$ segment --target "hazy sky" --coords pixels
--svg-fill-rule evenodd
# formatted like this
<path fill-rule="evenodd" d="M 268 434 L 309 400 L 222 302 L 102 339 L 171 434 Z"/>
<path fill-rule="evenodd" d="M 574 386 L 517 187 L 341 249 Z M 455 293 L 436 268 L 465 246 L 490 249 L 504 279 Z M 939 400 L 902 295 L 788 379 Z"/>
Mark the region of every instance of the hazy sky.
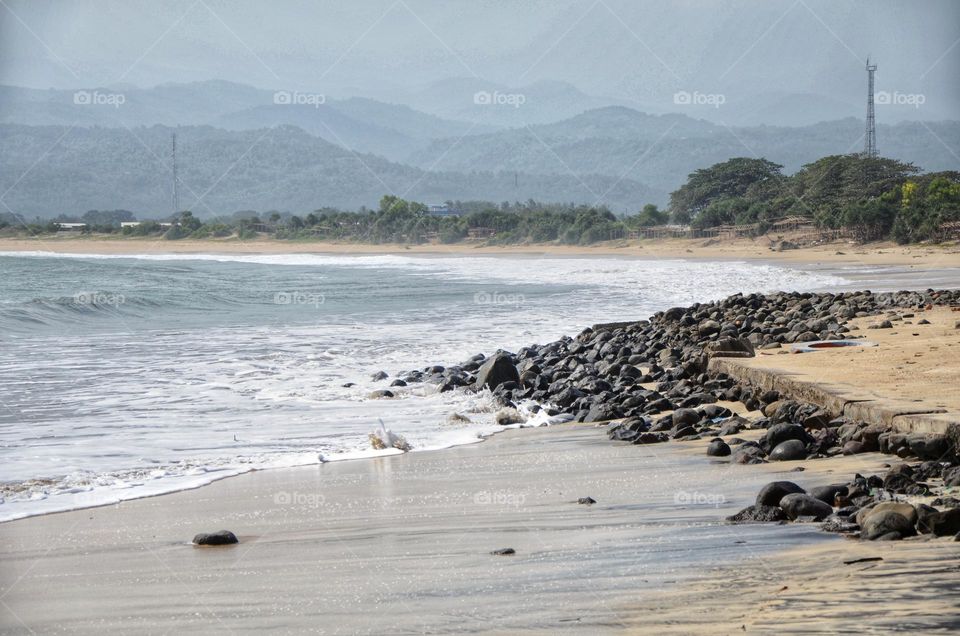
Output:
<path fill-rule="evenodd" d="M 314 90 L 334 95 L 362 94 L 398 102 L 440 80 L 463 76 L 515 87 L 546 80 L 566 81 L 586 93 L 662 108 L 677 91 L 723 94 L 729 102 L 748 102 L 762 94 L 813 94 L 850 103 L 863 103 L 864 60 L 869 54 L 878 62 L 877 90 L 925 96 L 918 118 L 960 118 L 960 1 L 862 0 L 432 0 L 248 1 L 212 0 L 55 2 L 47 0 L 3 0 L 0 8 L 0 83 L 43 88 L 70 88 L 223 79 L 274 89 Z"/>

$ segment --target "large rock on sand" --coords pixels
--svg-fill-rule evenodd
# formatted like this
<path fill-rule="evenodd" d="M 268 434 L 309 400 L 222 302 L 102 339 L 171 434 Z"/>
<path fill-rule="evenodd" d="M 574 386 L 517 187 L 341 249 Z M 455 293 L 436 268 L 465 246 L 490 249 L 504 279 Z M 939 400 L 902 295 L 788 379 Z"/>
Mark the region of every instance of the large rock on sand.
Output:
<path fill-rule="evenodd" d="M 781 500 L 788 494 L 805 494 L 805 490 L 793 482 L 787 481 L 777 481 L 766 484 L 760 491 L 757 496 L 756 501 L 756 506 L 778 506 Z"/>
<path fill-rule="evenodd" d="M 502 353 L 498 353 L 490 358 L 478 369 L 475 384 L 476 389 L 481 389 L 485 387 L 491 390 L 506 382 L 515 382 L 519 384 L 520 380 L 519 372 L 513 363 L 509 355 Z"/>
<path fill-rule="evenodd" d="M 782 509 L 777 506 L 756 505 L 752 505 L 731 516 L 727 517 L 727 521 L 734 524 L 745 523 L 754 523 L 777 522 L 786 520 L 786 515 Z"/>
<path fill-rule="evenodd" d="M 862 527 L 864 526 L 868 517 L 877 513 L 890 512 L 894 512 L 906 518 L 912 524 L 916 524 L 918 517 L 917 510 L 910 504 L 901 502 L 889 501 L 885 501 L 871 506 L 865 507 L 858 511 L 856 515 L 856 523 Z"/>
<path fill-rule="evenodd" d="M 198 545 L 215 546 L 235 544 L 239 542 L 235 534 L 227 530 L 222 530 L 212 533 L 205 533 L 197 534 L 193 539 L 193 544 Z"/>
<path fill-rule="evenodd" d="M 806 448 L 803 442 L 797 439 L 792 439 L 779 443 L 770 453 L 768 458 L 772 461 L 789 461 L 806 459 L 807 455 Z"/>
<path fill-rule="evenodd" d="M 861 538 L 868 540 L 876 540 L 881 538 L 890 539 L 897 539 L 915 535 L 916 531 L 913 523 L 903 515 L 891 510 L 881 510 L 869 514 L 861 527 Z"/>
<path fill-rule="evenodd" d="M 779 504 L 790 520 L 795 520 L 800 517 L 812 517 L 816 521 L 821 521 L 833 513 L 833 507 L 810 495 L 795 493 L 786 495 L 781 500 Z"/>

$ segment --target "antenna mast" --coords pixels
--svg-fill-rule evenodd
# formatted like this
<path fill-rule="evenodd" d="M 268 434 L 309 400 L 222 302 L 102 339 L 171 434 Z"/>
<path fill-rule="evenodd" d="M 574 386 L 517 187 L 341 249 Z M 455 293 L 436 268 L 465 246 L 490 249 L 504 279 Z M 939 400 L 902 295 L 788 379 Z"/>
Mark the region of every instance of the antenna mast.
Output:
<path fill-rule="evenodd" d="M 174 218 L 180 213 L 180 204 L 178 182 L 176 150 L 176 134 L 175 131 L 172 135 L 172 171 L 173 185 L 172 183 L 173 210 Z"/>
<path fill-rule="evenodd" d="M 871 64 L 868 56 L 866 63 L 866 69 L 868 73 L 868 85 L 867 108 L 864 155 L 868 157 L 877 157 L 876 138 L 876 129 L 874 105 L 874 74 L 877 69 L 877 64 Z"/>

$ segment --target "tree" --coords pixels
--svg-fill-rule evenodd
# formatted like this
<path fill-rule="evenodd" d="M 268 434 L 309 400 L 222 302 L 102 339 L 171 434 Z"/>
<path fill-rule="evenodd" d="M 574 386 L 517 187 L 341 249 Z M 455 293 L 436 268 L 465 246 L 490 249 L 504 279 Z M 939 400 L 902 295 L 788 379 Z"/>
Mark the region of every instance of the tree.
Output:
<path fill-rule="evenodd" d="M 662 225 L 668 222 L 670 214 L 665 211 L 660 211 L 656 205 L 652 204 L 646 204 L 641 211 L 635 218 L 635 224 L 642 227 L 646 227 Z"/>
<path fill-rule="evenodd" d="M 883 157 L 870 157 L 860 154 L 827 156 L 804 166 L 790 180 L 790 189 L 794 195 L 803 201 L 807 215 L 813 215 L 820 226 L 839 227 L 843 224 L 847 207 L 867 199 L 875 198 L 899 186 L 920 170 L 912 165 Z"/>
<path fill-rule="evenodd" d="M 671 215 L 677 222 L 688 223 L 713 203 L 722 199 L 737 198 L 745 198 L 750 202 L 768 197 L 772 186 L 783 180 L 782 166 L 764 159 L 741 158 L 728 160 L 690 174 L 686 183 L 670 195 L 670 207 Z"/>

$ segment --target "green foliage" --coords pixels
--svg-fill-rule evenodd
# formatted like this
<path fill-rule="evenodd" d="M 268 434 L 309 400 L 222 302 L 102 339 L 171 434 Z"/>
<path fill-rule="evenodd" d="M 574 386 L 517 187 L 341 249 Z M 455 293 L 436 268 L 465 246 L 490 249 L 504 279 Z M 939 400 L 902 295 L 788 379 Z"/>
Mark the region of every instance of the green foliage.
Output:
<path fill-rule="evenodd" d="M 708 168 L 698 170 L 689 175 L 688 181 L 670 195 L 671 216 L 679 223 L 687 223 L 693 220 L 713 203 L 726 199 L 737 198 L 744 198 L 748 200 L 758 200 L 773 190 L 771 185 L 784 179 L 781 173 L 782 166 L 766 160 L 740 157 L 716 164 Z"/>
<path fill-rule="evenodd" d="M 659 210 L 657 205 L 652 204 L 646 204 L 638 215 L 630 218 L 631 226 L 644 227 L 649 227 L 663 225 L 669 222 L 670 216 L 668 212 Z"/>
<path fill-rule="evenodd" d="M 884 199 L 891 204 L 898 206 L 897 215 L 892 227 L 892 237 L 899 243 L 910 243 L 934 238 L 939 225 L 945 222 L 960 220 L 960 172 L 943 172 L 926 175 L 907 181 L 898 188 L 885 195 Z"/>

